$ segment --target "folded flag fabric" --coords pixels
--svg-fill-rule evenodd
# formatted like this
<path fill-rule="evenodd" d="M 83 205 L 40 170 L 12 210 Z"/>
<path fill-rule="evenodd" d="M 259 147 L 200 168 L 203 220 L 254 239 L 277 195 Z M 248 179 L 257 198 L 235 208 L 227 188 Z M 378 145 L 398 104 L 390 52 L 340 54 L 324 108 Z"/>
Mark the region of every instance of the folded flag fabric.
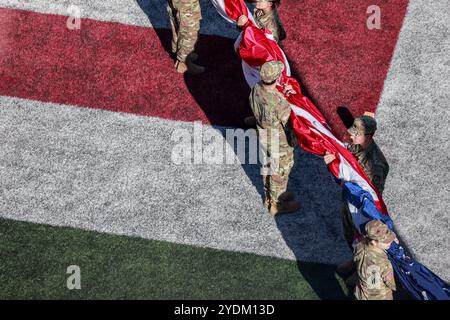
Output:
<path fill-rule="evenodd" d="M 343 190 L 343 194 L 349 205 L 352 206 L 352 219 L 355 226 L 361 234 L 365 227 L 366 223 L 372 220 L 379 220 L 386 224 L 389 228 L 394 231 L 394 227 L 392 219 L 388 215 L 384 215 L 378 210 L 374 204 L 372 196 L 368 192 L 364 190 L 358 185 L 352 182 L 344 182 L 342 186 Z"/>
<path fill-rule="evenodd" d="M 450 286 L 446 283 L 438 276 L 422 264 L 405 255 L 403 247 L 395 242 L 393 242 L 387 251 L 388 257 L 394 269 L 397 279 L 408 292 L 417 300 L 450 300 Z"/>
<path fill-rule="evenodd" d="M 395 271 L 398 280 L 402 285 L 415 299 L 422 300 L 450 300 L 450 287 L 437 275 L 420 263 L 406 255 L 403 247 L 395 242 L 392 242 L 390 248 L 386 251 L 389 259 Z M 343 192 L 350 205 L 356 208 L 356 213 L 352 215 L 352 219 L 356 227 L 360 230 L 364 230 L 365 224 L 369 221 L 374 219 L 379 220 L 386 224 L 394 232 L 393 222 L 389 216 L 381 214 L 374 205 L 370 194 L 352 182 L 345 182 L 343 185 Z"/>

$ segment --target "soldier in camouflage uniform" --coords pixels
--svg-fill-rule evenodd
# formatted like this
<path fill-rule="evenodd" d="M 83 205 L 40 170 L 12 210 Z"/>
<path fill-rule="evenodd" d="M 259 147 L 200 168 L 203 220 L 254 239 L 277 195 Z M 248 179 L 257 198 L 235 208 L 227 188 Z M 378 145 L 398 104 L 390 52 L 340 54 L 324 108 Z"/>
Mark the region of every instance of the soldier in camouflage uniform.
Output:
<path fill-rule="evenodd" d="M 282 47 L 281 41 L 286 38 L 286 33 L 280 18 L 278 14 L 277 7 L 280 3 L 280 0 L 255 0 L 256 5 L 253 14 L 256 24 L 259 28 L 264 29 L 270 30 L 272 33 L 275 41 Z M 243 28 L 248 22 L 248 18 L 245 16 L 241 16 L 237 23 L 238 27 Z"/>
<path fill-rule="evenodd" d="M 373 139 L 377 126 L 376 120 L 372 117 L 365 115 L 355 119 L 352 127 L 348 129 L 352 143 L 347 146 L 348 150 L 356 157 L 364 172 L 381 194 L 384 189 L 385 181 L 389 171 L 389 166 L 383 154 Z M 355 233 L 355 229 L 347 203 L 343 200 L 341 210 L 344 233 L 344 237 L 352 251 L 353 249 L 353 242 Z M 356 268 L 352 260 L 338 266 L 337 271 L 342 274 L 347 274 Z M 335 159 L 334 155 L 328 154 L 323 157 L 327 165 Z M 348 279 L 347 284 L 352 285 L 356 279 L 356 274 L 354 274 Z"/>
<path fill-rule="evenodd" d="M 366 224 L 364 240 L 357 245 L 355 250 L 354 261 L 356 265 L 357 275 L 357 279 L 354 293 L 356 300 L 392 300 L 393 296 L 392 291 L 396 289 L 394 273 L 393 268 L 385 252 L 393 241 L 397 241 L 396 236 L 385 224 L 378 220 L 372 220 Z"/>
<path fill-rule="evenodd" d="M 377 128 L 376 120 L 372 117 L 366 115 L 354 120 L 353 126 L 348 130 L 351 135 L 352 142 L 353 143 L 347 146 L 348 150 L 356 157 L 364 172 L 381 194 L 384 190 L 385 181 L 389 171 L 389 166 L 384 155 L 373 139 L 373 136 Z"/>
<path fill-rule="evenodd" d="M 352 143 L 347 145 L 347 149 L 355 156 L 366 175 L 381 194 L 384 189 L 385 181 L 389 171 L 389 166 L 384 155 L 374 140 L 373 136 L 377 128 L 376 120 L 372 117 L 365 115 L 355 119 L 352 127 L 348 130 Z M 350 247 L 352 247 L 355 231 L 347 204 L 343 201 L 342 210 L 342 214 L 344 229 L 344 236 Z"/>
<path fill-rule="evenodd" d="M 194 63 L 198 56 L 194 51 L 198 39 L 198 35 L 200 27 L 200 21 L 202 18 L 199 0 L 168 0 L 168 4 L 167 8 L 170 20 L 172 32 L 172 51 L 178 57 L 175 65 L 177 72 L 182 73 L 188 72 L 188 73 L 196 75 L 204 72 L 205 68 Z"/>
<path fill-rule="evenodd" d="M 282 49 L 282 43 L 280 42 L 286 38 L 286 33 L 284 29 L 278 14 L 277 7 L 281 1 L 278 0 L 255 0 L 256 6 L 253 13 L 253 16 L 257 26 L 262 29 L 267 29 L 271 31 L 275 40 Z M 249 23 L 247 16 L 243 15 L 238 18 L 237 24 L 238 28 L 242 28 Z M 256 120 L 253 116 L 249 116 L 244 119 L 245 124 L 250 127 L 256 127 Z"/>
<path fill-rule="evenodd" d="M 263 174 L 263 181 L 265 193 L 264 203 L 272 215 L 283 212 L 292 212 L 299 209 L 299 204 L 295 201 L 292 193 L 286 192 L 290 172 L 294 163 L 293 146 L 289 117 L 291 112 L 290 106 L 282 94 L 276 88 L 284 67 L 284 63 L 277 61 L 272 61 L 264 64 L 261 68 L 260 74 L 262 79 L 252 90 L 250 96 L 250 105 L 256 119 L 260 146 L 265 156 L 269 159 L 268 163 L 263 163 L 263 169 L 267 170 Z M 286 92 L 295 93 L 290 85 L 285 85 L 284 90 Z"/>

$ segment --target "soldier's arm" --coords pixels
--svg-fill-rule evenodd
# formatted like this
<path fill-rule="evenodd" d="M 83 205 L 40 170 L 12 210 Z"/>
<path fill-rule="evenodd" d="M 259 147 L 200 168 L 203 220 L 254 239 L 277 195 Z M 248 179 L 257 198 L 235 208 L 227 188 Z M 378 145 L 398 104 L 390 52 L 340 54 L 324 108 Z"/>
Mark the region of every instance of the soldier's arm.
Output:
<path fill-rule="evenodd" d="M 384 169 L 382 166 L 376 165 L 372 165 L 370 169 L 369 169 L 367 173 L 368 177 L 380 193 L 383 193 L 384 189 L 385 181 Z"/>
<path fill-rule="evenodd" d="M 277 109 L 278 113 L 278 118 L 283 125 L 284 127 L 288 121 L 290 116 L 291 110 L 290 104 L 289 104 L 283 96 L 280 96 L 279 103 L 279 105 Z"/>
<path fill-rule="evenodd" d="M 382 278 L 386 286 L 392 290 L 396 291 L 396 288 L 394 272 L 392 265 L 388 260 L 387 263 L 387 264 L 382 274 Z"/>
<path fill-rule="evenodd" d="M 278 38 L 277 42 L 281 41 L 285 39 L 286 39 L 286 32 L 279 16 L 278 10 L 275 7 L 274 9 L 274 16 L 277 30 Z"/>
<path fill-rule="evenodd" d="M 277 24 L 275 20 L 273 20 L 266 26 L 266 30 L 267 29 L 271 31 L 275 41 L 278 43 L 279 41 L 279 37 L 278 28 Z"/>

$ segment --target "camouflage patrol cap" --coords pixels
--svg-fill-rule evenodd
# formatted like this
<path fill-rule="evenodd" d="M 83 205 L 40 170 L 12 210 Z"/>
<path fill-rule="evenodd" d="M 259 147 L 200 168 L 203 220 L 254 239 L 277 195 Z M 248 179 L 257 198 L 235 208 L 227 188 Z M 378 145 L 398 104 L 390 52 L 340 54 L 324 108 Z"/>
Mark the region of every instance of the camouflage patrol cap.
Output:
<path fill-rule="evenodd" d="M 263 64 L 260 71 L 260 74 L 262 81 L 269 83 L 275 81 L 281 74 L 284 68 L 284 64 L 282 62 L 278 61 L 271 61 Z"/>
<path fill-rule="evenodd" d="M 350 134 L 358 136 L 359 135 L 363 135 L 374 134 L 377 129 L 377 124 L 376 120 L 372 117 L 370 116 L 364 115 L 362 116 L 354 119 L 353 125 L 347 130 Z"/>
<path fill-rule="evenodd" d="M 397 238 L 396 237 L 395 233 L 390 230 L 387 226 L 387 225 L 382 222 L 378 220 L 372 220 L 366 224 L 365 228 L 366 238 L 370 240 L 376 240 L 385 243 L 389 243 L 395 240 Z"/>

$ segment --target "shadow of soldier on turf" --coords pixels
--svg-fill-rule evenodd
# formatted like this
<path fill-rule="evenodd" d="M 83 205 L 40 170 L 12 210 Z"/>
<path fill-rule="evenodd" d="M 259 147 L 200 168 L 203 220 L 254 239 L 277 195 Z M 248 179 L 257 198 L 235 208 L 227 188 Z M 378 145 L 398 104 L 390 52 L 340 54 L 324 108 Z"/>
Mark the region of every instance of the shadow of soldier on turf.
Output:
<path fill-rule="evenodd" d="M 297 265 L 300 272 L 321 299 L 347 299 L 346 286 L 339 282 L 335 269 L 338 264 L 352 258 L 351 252 L 344 240 L 340 217 L 340 188 L 331 177 L 321 157 L 314 156 L 296 148 L 295 153 L 295 163 L 289 181 L 288 190 L 293 191 L 296 195 L 301 205 L 299 212 L 275 215 L 275 222 L 286 244 L 293 253 L 297 261 Z"/>
<path fill-rule="evenodd" d="M 297 212 L 275 215 L 275 221 L 276 225 L 284 241 L 295 257 L 299 272 L 321 299 L 347 299 L 346 288 L 339 281 L 335 272 L 336 265 L 347 260 L 351 259 L 352 255 L 343 237 L 340 212 L 340 188 L 331 177 L 321 157 L 308 154 L 296 147 L 295 152 L 295 163 L 290 176 L 288 190 L 294 192 L 301 204 L 301 208 Z M 241 164 L 243 168 L 257 190 L 261 197 L 261 201 L 258 205 L 261 214 L 270 215 L 262 204 L 263 191 L 262 178 L 259 164 Z M 247 148 L 246 155 L 248 160 L 249 151 Z M 235 149 L 235 154 L 240 153 Z"/>

